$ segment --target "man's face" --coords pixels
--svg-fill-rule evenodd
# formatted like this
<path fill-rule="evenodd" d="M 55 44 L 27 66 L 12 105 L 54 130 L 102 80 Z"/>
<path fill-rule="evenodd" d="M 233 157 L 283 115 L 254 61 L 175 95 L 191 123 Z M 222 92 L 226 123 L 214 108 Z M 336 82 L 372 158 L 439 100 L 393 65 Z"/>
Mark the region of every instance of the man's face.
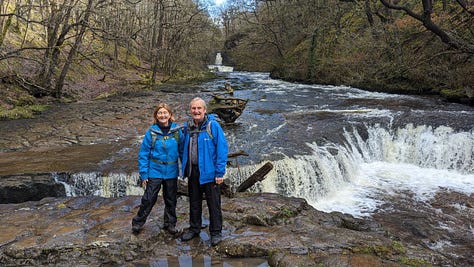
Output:
<path fill-rule="evenodd" d="M 203 120 L 206 112 L 206 109 L 204 104 L 203 101 L 199 100 L 198 100 L 191 102 L 190 107 L 191 116 L 195 122 L 199 122 Z"/>

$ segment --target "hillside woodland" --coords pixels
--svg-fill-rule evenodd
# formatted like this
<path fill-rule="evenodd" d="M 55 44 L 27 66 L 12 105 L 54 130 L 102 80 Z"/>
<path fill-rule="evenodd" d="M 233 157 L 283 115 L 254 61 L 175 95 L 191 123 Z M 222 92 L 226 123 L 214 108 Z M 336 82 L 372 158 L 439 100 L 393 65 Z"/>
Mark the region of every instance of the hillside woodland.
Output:
<path fill-rule="evenodd" d="M 220 32 L 209 16 L 206 9 L 191 0 L 148 0 L 138 1 L 116 0 L 42 0 L 35 1 L 11 0 L 0 0 L 0 117 L 5 118 L 28 117 L 45 108 L 47 103 L 54 101 L 64 102 L 100 98 L 132 90 L 146 90 L 165 82 L 204 78 L 207 73 L 203 71 L 208 64 Z"/>
<path fill-rule="evenodd" d="M 53 101 L 65 102 L 100 98 L 132 90 L 148 90 L 164 83 L 210 78 L 205 66 L 211 62 L 217 51 L 222 52 L 225 64 L 234 66 L 238 70 L 261 71 L 270 72 L 272 77 L 298 82 L 355 86 L 367 90 L 403 93 L 440 95 L 447 100 L 470 104 L 474 104 L 474 2 L 465 0 L 450 1 L 414 0 L 243 0 L 229 1 L 217 13 L 209 11 L 210 2 L 205 0 L 0 0 L 0 118 L 19 118 L 32 116 Z"/>
<path fill-rule="evenodd" d="M 237 69 L 254 70 L 270 70 L 272 77 L 301 82 L 342 85 L 348 85 L 368 90 L 402 93 L 442 95 L 446 100 L 473 104 L 474 96 L 474 2 L 463 0 L 452 1 L 416 0 L 303 0 L 241 1 L 236 1 L 223 12 L 226 56 Z"/>

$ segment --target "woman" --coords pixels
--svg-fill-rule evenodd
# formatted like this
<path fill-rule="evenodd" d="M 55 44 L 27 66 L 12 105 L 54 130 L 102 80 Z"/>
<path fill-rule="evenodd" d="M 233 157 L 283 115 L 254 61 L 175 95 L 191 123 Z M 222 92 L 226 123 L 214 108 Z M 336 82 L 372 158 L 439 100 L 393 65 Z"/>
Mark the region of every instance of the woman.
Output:
<path fill-rule="evenodd" d="M 153 123 L 147 131 L 142 142 L 138 156 L 138 163 L 140 178 L 142 183 L 146 188 L 141 200 L 141 204 L 137 214 L 132 221 L 132 232 L 137 233 L 141 230 L 155 203 L 156 203 L 161 186 L 163 186 L 163 199 L 165 204 L 164 213 L 164 221 L 163 228 L 173 235 L 177 232 L 176 227 L 177 181 L 179 171 L 178 164 L 178 159 L 182 156 L 184 138 L 181 128 L 174 121 L 173 113 L 169 105 L 161 102 L 155 109 L 153 113 Z"/>

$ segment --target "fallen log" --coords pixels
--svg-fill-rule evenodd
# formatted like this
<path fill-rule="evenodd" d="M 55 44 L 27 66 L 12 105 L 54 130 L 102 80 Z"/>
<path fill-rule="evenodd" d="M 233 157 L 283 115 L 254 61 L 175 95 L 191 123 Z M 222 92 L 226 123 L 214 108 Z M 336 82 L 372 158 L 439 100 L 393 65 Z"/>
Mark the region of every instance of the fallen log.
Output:
<path fill-rule="evenodd" d="M 265 175 L 273 169 L 273 165 L 269 162 L 267 162 L 242 183 L 239 186 L 236 191 L 237 192 L 243 192 L 252 186 L 257 182 L 261 181 L 265 179 Z"/>
<path fill-rule="evenodd" d="M 220 119 L 227 123 L 233 123 L 242 113 L 246 106 L 248 99 L 237 98 L 231 97 L 225 97 L 218 95 L 213 94 L 213 99 L 209 103 L 208 108 L 208 112 L 216 114 Z"/>
<path fill-rule="evenodd" d="M 231 158 L 239 156 L 248 156 L 250 155 L 246 152 L 242 150 L 240 150 L 235 152 L 229 153 L 228 154 L 228 158 Z"/>

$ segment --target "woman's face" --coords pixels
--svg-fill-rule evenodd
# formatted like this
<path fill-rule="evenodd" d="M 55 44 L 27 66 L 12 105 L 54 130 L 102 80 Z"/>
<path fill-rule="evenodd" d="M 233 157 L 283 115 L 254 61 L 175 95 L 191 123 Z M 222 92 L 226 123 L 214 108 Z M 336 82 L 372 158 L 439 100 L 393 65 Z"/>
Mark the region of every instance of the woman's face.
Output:
<path fill-rule="evenodd" d="M 159 124 L 164 126 L 168 126 L 171 115 L 168 111 L 168 110 L 164 108 L 160 108 L 156 114 L 156 117 Z"/>

